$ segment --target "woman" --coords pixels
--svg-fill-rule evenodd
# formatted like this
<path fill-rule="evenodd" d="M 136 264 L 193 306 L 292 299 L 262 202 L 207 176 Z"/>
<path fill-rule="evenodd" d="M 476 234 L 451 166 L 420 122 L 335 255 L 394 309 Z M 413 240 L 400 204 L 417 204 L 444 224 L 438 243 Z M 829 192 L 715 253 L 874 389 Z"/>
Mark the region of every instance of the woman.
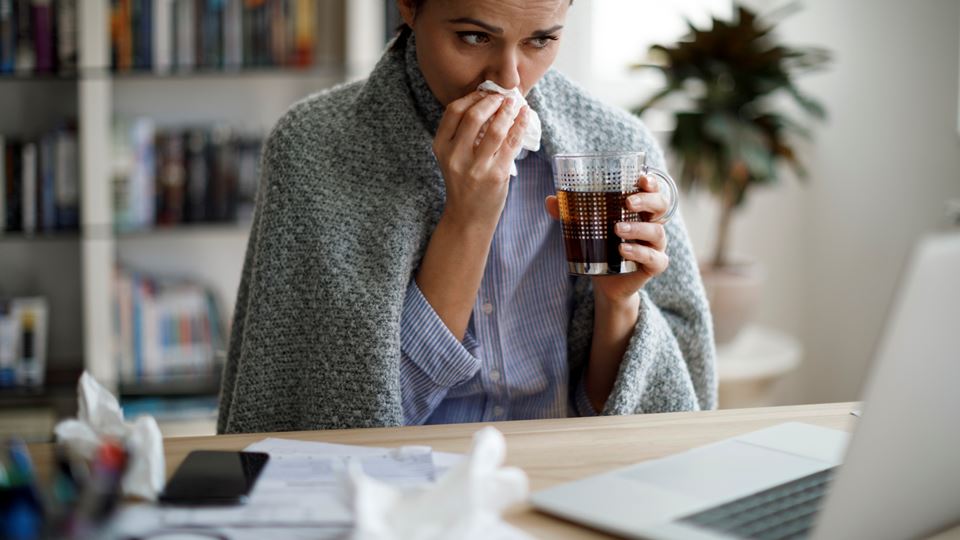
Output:
<path fill-rule="evenodd" d="M 662 155 L 644 126 L 634 117 L 593 100 L 551 68 L 562 36 L 569 0 L 397 0 L 407 28 L 397 37 L 367 80 L 319 93 L 294 105 L 272 131 L 263 153 L 261 187 L 239 293 L 221 399 L 219 432 L 295 430 L 667 411 L 714 408 L 716 399 L 711 321 L 687 235 L 679 216 L 664 226 L 652 223 L 624 224 L 617 232 L 626 240 L 622 254 L 640 265 L 638 273 L 590 278 L 567 276 L 550 168 L 550 157 L 564 151 L 645 150 L 652 165 L 662 166 Z M 484 79 L 522 92 L 544 126 L 541 150 L 516 154 L 531 113 L 500 96 L 475 91 Z M 645 179 L 644 192 L 627 203 L 632 211 L 662 213 L 663 200 Z M 509 177 L 515 155 L 518 176 Z"/>

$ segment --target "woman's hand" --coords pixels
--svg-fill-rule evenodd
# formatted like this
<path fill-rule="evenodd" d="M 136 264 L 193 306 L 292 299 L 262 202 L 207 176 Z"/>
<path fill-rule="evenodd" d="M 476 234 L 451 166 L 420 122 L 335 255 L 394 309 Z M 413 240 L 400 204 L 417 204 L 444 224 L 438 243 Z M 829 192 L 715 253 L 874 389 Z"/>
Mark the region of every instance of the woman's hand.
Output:
<path fill-rule="evenodd" d="M 503 96 L 475 92 L 449 104 L 441 120 L 433 146 L 446 185 L 446 205 L 429 243 L 415 279 L 422 293 L 442 321 L 458 339 L 463 339 L 482 278 L 490 245 L 508 193 L 510 166 L 521 145 L 521 138 L 526 122 L 524 109 L 514 120 L 515 105 L 506 101 Z M 486 126 L 484 135 L 478 144 L 477 140 L 482 126 Z"/>
<path fill-rule="evenodd" d="M 643 177 L 637 182 L 640 191 L 627 199 L 627 210 L 651 217 L 645 221 L 617 223 L 616 232 L 625 242 L 619 245 L 619 250 L 624 259 L 637 263 L 638 271 L 626 274 L 599 276 L 593 278 L 595 294 L 602 294 L 608 302 L 615 303 L 630 299 L 651 279 L 663 273 L 669 265 L 669 258 L 666 253 L 667 237 L 663 224 L 653 222 L 668 211 L 668 203 L 660 193 L 658 183 L 651 177 Z"/>
<path fill-rule="evenodd" d="M 434 140 L 433 148 L 445 181 L 446 191 L 446 205 L 444 211 L 444 220 L 449 220 L 462 225 L 483 225 L 495 227 L 504 206 L 508 191 L 510 167 L 521 146 L 522 135 L 527 123 L 525 106 L 514 119 L 515 105 L 510 99 L 498 94 L 474 92 L 447 105 Z M 484 137 L 477 143 L 477 139 L 485 125 Z"/>
<path fill-rule="evenodd" d="M 616 275 L 593 276 L 595 295 L 602 295 L 607 304 L 620 304 L 630 300 L 649 280 L 665 271 L 670 263 L 666 252 L 667 238 L 663 224 L 651 222 L 666 214 L 668 207 L 667 202 L 659 192 L 658 184 L 654 179 L 645 176 L 640 178 L 637 184 L 640 191 L 627 199 L 627 210 L 649 216 L 649 221 L 617 223 L 616 232 L 619 237 L 626 241 L 619 246 L 620 252 L 624 259 L 638 263 L 639 271 Z M 559 220 L 559 207 L 556 197 L 551 196 L 546 199 L 547 210 L 554 218 Z"/>

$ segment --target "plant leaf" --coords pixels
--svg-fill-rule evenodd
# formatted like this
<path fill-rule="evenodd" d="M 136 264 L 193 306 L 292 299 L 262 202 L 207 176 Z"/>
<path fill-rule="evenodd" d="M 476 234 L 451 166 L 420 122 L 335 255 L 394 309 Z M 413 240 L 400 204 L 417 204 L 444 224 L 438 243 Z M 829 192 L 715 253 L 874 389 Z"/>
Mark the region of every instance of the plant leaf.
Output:
<path fill-rule="evenodd" d="M 793 84 L 787 84 L 784 88 L 805 111 L 812 116 L 820 120 L 824 120 L 828 117 L 825 108 L 816 100 L 804 94 Z"/>

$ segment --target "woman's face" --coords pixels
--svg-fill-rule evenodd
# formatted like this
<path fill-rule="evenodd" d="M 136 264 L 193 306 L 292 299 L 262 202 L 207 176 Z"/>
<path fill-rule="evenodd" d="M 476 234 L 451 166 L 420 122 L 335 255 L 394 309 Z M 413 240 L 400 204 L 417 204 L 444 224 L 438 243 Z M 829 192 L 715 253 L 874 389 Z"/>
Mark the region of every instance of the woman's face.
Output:
<path fill-rule="evenodd" d="M 551 66 L 556 56 L 570 0 L 426 0 L 416 11 L 411 0 L 398 0 L 403 20 L 412 27 L 416 36 L 418 61 L 427 83 L 435 96 L 445 106 L 451 102 L 472 92 L 485 80 L 490 80 L 507 89 L 518 87 L 524 96 Z"/>

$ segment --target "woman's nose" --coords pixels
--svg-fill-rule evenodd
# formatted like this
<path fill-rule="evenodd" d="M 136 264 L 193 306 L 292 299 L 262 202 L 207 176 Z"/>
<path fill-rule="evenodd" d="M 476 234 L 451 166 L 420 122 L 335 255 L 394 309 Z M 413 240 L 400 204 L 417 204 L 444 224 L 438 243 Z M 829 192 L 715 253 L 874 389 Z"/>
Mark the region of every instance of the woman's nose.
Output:
<path fill-rule="evenodd" d="M 519 72 L 519 66 L 516 55 L 512 52 L 506 52 L 499 56 L 496 60 L 489 68 L 486 78 L 493 81 L 505 89 L 509 89 L 520 86 L 521 80 Z"/>

